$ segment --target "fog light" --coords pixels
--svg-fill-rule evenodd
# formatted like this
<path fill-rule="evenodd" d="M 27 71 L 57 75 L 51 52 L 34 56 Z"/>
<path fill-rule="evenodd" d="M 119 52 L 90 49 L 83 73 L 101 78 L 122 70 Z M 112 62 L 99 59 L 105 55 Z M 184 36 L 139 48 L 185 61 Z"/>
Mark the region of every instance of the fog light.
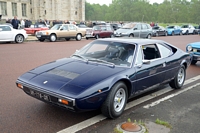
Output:
<path fill-rule="evenodd" d="M 22 85 L 18 83 L 17 86 L 22 89 L 23 89 L 23 85 Z"/>
<path fill-rule="evenodd" d="M 70 103 L 68 101 L 63 99 L 61 99 L 57 100 L 61 103 L 68 105 Z"/>

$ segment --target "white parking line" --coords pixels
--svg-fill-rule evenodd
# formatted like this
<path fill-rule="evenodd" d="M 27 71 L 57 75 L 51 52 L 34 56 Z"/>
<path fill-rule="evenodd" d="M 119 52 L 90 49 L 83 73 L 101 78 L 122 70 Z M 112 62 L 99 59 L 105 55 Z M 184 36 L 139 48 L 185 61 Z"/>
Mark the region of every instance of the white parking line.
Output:
<path fill-rule="evenodd" d="M 72 126 L 62 130 L 56 133 L 74 133 L 81 130 L 85 128 L 101 121 L 107 118 L 101 114 L 98 115 L 91 118 L 76 124 Z M 140 98 L 136 100 L 130 101 L 132 102 L 127 103 L 125 110 L 126 110 L 142 103 L 159 96 L 168 92 L 172 91 L 173 89 L 169 87 L 166 88 L 146 96 Z M 176 93 L 173 94 L 165 97 L 152 103 L 145 106 L 143 107 L 146 108 L 151 107 L 156 105 L 163 101 L 182 93 L 191 89 L 199 85 L 200 85 L 200 83 L 198 83 L 194 85 L 187 88 L 181 90 Z M 200 79 L 200 75 L 195 77 L 194 77 L 190 79 L 186 80 L 184 85 L 186 85 Z"/>

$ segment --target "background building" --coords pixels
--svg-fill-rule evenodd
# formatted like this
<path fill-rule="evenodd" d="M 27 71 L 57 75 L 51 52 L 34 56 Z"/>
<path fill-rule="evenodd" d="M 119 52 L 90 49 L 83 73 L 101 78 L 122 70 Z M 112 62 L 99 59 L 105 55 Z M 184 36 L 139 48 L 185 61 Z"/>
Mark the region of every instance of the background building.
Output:
<path fill-rule="evenodd" d="M 15 17 L 13 16 L 17 16 L 19 20 L 20 18 L 25 19 L 36 20 L 40 19 L 55 20 L 71 20 L 80 21 L 85 20 L 85 0 L 0 0 L 0 14 L 2 15 L 2 19 L 11 19 Z"/>

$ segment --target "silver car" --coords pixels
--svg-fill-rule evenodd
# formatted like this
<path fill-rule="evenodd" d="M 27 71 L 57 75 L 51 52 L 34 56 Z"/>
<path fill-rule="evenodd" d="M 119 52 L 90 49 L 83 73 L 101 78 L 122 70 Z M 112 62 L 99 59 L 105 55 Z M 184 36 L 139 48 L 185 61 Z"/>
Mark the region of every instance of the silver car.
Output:
<path fill-rule="evenodd" d="M 122 27 L 114 32 L 114 36 L 117 37 L 133 37 L 146 38 L 150 39 L 152 36 L 152 29 L 150 25 L 146 23 L 138 23 L 140 22 L 136 23 L 136 22 L 134 23 L 130 23 L 126 24 Z"/>

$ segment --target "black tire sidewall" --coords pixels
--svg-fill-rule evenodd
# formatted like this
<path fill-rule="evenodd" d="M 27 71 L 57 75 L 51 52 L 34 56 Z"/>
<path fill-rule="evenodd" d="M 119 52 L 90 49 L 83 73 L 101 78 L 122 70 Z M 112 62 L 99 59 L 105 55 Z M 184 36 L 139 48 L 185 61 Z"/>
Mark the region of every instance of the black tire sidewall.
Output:
<path fill-rule="evenodd" d="M 109 99 L 109 106 L 108 104 L 109 107 L 107 108 L 110 108 L 110 112 L 111 118 L 115 118 L 120 116 L 123 112 L 126 105 L 127 99 L 127 89 L 126 85 L 122 82 L 119 82 L 115 84 L 112 88 L 110 92 L 108 97 Z M 114 100 L 116 93 L 120 88 L 123 88 L 125 92 L 126 98 L 125 97 L 125 102 L 123 108 L 122 107 L 121 111 L 117 112 L 115 111 L 114 106 Z"/>

